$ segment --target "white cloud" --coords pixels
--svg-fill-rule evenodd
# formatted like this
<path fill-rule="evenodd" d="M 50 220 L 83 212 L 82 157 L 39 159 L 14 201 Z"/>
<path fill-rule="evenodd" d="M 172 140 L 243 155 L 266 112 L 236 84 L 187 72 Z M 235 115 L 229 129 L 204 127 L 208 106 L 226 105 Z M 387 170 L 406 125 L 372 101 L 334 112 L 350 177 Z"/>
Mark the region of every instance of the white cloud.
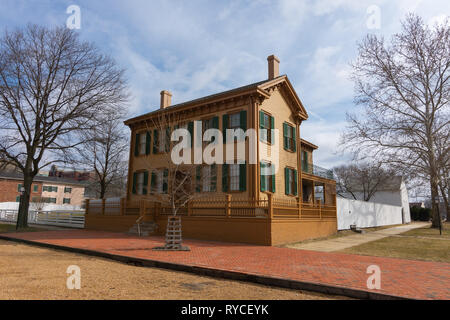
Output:
<path fill-rule="evenodd" d="M 339 146 L 340 137 L 346 124 L 344 121 L 340 121 L 332 122 L 328 120 L 321 120 L 309 119 L 301 124 L 301 137 L 319 146 L 319 148 L 314 151 L 314 163 L 320 166 L 331 169 L 333 167 L 347 162 L 349 157 L 348 155 L 344 156 L 341 153 L 341 149 Z"/>

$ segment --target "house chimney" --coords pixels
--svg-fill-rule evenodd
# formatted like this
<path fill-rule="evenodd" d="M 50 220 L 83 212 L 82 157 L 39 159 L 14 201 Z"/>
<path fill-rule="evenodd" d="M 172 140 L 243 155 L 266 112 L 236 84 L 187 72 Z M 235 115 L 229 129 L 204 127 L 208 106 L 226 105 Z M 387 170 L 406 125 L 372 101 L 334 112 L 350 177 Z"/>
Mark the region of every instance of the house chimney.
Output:
<path fill-rule="evenodd" d="M 164 90 L 159 94 L 161 94 L 160 107 L 162 109 L 169 107 L 171 103 L 171 99 L 172 95 L 169 91 L 165 90 Z"/>
<path fill-rule="evenodd" d="M 275 55 L 271 55 L 267 58 L 268 62 L 268 79 L 270 80 L 275 78 L 279 76 L 279 65 L 280 61 Z"/>

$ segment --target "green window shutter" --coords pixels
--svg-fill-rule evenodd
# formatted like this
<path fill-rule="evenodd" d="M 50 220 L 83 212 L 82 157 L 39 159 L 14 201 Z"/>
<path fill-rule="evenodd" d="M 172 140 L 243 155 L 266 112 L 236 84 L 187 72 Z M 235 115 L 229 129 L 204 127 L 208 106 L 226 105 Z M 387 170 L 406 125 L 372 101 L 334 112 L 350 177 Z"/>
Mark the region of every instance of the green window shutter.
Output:
<path fill-rule="evenodd" d="M 246 191 L 246 163 L 239 165 L 239 191 Z"/>
<path fill-rule="evenodd" d="M 20 202 L 20 196 L 17 196 L 16 198 L 16 202 Z"/>
<path fill-rule="evenodd" d="M 285 194 L 288 195 L 290 194 L 290 181 L 289 176 L 290 178 L 289 174 L 290 169 L 286 167 L 284 171 L 285 171 Z"/>
<path fill-rule="evenodd" d="M 276 191 L 276 186 L 275 173 L 273 173 L 272 176 L 272 190 L 271 190 L 274 194 Z M 271 167 L 272 171 L 271 169 L 272 173 L 274 171 L 272 166 L 274 165 L 272 164 L 271 163 Z"/>
<path fill-rule="evenodd" d="M 275 129 L 274 128 L 274 117 L 272 116 L 270 116 L 270 126 L 271 130 Z M 272 131 L 270 133 L 270 144 L 274 144 L 274 140 L 273 142 L 274 137 L 272 135 Z"/>
<path fill-rule="evenodd" d="M 298 190 L 296 189 L 298 189 L 297 185 L 298 183 L 298 179 L 297 181 L 298 177 L 297 178 L 298 173 L 297 170 L 293 170 L 294 172 L 294 195 L 297 196 L 298 194 Z"/>
<path fill-rule="evenodd" d="M 148 178 L 148 171 L 145 171 L 144 174 L 144 179 L 143 194 L 145 195 L 147 194 Z"/>
<path fill-rule="evenodd" d="M 168 169 L 164 169 L 163 174 L 163 193 L 167 193 L 168 191 Z"/>
<path fill-rule="evenodd" d="M 283 145 L 284 149 L 288 149 L 288 131 L 290 127 L 289 126 L 287 123 L 283 123 Z"/>
<path fill-rule="evenodd" d="M 201 192 L 201 172 L 202 168 L 201 165 L 197 165 L 196 168 L 196 192 Z"/>
<path fill-rule="evenodd" d="M 150 181 L 151 187 L 151 191 L 154 192 L 156 191 L 156 187 L 157 179 L 156 174 L 153 170 L 151 173 L 151 183 Z"/>
<path fill-rule="evenodd" d="M 297 143 L 296 136 L 296 127 L 295 125 L 293 129 L 292 129 L 293 145 L 293 151 L 296 152 L 296 147 Z"/>
<path fill-rule="evenodd" d="M 170 141 L 171 133 L 171 129 L 170 127 L 166 127 L 165 134 L 166 132 L 165 147 L 165 151 L 168 152 L 170 151 Z"/>
<path fill-rule="evenodd" d="M 191 147 L 193 146 L 194 136 L 193 138 L 194 126 L 193 127 L 194 123 L 192 121 L 188 123 L 188 129 L 191 139 Z"/>
<path fill-rule="evenodd" d="M 150 153 L 150 151 L 151 135 L 149 131 L 147 131 L 146 134 L 146 153 L 144 154 L 149 155 Z"/>
<path fill-rule="evenodd" d="M 34 192 L 38 192 L 38 185 L 34 185 L 34 190 L 33 188 Z"/>
<path fill-rule="evenodd" d="M 217 117 L 213 117 L 212 120 L 212 128 L 217 129 L 219 129 L 219 117 L 215 116 Z M 212 142 L 214 142 L 215 141 L 215 137 L 212 137 L 211 143 Z"/>
<path fill-rule="evenodd" d="M 133 174 L 132 189 L 132 193 L 135 194 L 136 194 L 136 186 L 137 178 L 137 174 L 135 171 Z"/>
<path fill-rule="evenodd" d="M 135 146 L 134 155 L 137 156 L 139 155 L 139 147 L 140 135 L 138 132 L 135 136 Z"/>
<path fill-rule="evenodd" d="M 264 115 L 265 115 L 263 111 L 259 111 L 259 128 L 261 129 L 265 129 L 265 124 Z M 260 141 L 266 142 L 267 141 L 267 130 L 265 130 L 266 132 L 265 134 L 260 134 Z"/>
<path fill-rule="evenodd" d="M 217 117 L 213 117 L 212 120 L 212 128 L 219 129 L 219 117 L 215 116 Z"/>
<path fill-rule="evenodd" d="M 217 188 L 217 168 L 216 164 L 212 164 L 211 167 L 211 191 L 216 192 Z"/>
<path fill-rule="evenodd" d="M 155 129 L 153 133 L 153 154 L 157 154 L 158 152 L 158 130 Z"/>
<path fill-rule="evenodd" d="M 21 192 L 21 190 L 22 184 L 18 184 L 18 188 L 17 191 L 20 192 Z"/>
<path fill-rule="evenodd" d="M 228 192 L 228 164 L 223 164 L 222 167 L 222 192 Z"/>
<path fill-rule="evenodd" d="M 240 126 L 242 130 L 246 131 L 247 129 L 247 112 L 248 111 L 244 110 L 240 112 Z"/>
<path fill-rule="evenodd" d="M 259 111 L 260 119 L 259 124 L 259 128 L 264 128 L 264 113 L 263 111 Z"/>
<path fill-rule="evenodd" d="M 272 116 L 270 116 L 270 122 L 271 126 L 270 124 L 271 129 L 274 129 L 274 117 Z"/>
<path fill-rule="evenodd" d="M 223 142 L 226 143 L 226 131 L 228 127 L 228 122 L 229 118 L 228 114 L 224 114 L 226 115 L 223 115 L 222 120 L 222 126 L 223 138 Z"/>
<path fill-rule="evenodd" d="M 260 177 L 261 191 L 265 191 L 267 190 L 266 181 L 266 176 L 261 173 L 263 173 L 263 169 L 266 167 L 265 164 L 261 162 L 260 165 Z"/>

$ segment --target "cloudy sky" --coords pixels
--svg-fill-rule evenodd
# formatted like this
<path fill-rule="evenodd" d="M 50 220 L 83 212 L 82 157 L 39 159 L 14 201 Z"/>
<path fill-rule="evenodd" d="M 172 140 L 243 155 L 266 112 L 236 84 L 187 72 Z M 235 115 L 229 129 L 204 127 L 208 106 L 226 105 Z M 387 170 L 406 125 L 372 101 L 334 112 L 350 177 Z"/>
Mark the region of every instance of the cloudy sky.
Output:
<path fill-rule="evenodd" d="M 156 109 L 159 104 L 159 93 L 163 88 L 173 93 L 172 103 L 177 103 L 262 80 L 267 78 L 267 55 L 276 54 L 281 60 L 280 73 L 287 74 L 311 117 L 302 126 L 302 137 L 320 146 L 315 156 L 315 163 L 325 167 L 331 167 L 345 161 L 345 157 L 336 153 L 339 137 L 345 126 L 345 112 L 358 110 L 353 101 L 353 86 L 349 79 L 350 70 L 349 63 L 355 58 L 357 42 L 368 33 L 375 33 L 386 37 L 400 30 L 400 20 L 409 12 L 416 12 L 429 23 L 442 20 L 450 14 L 450 0 L 388 0 L 384 1 L 344 0 L 275 0 L 229 1 L 195 0 L 185 1 L 127 0 L 91 1 L 0 0 L 0 29 L 22 26 L 29 22 L 47 25 L 65 25 L 69 15 L 65 12 L 70 5 L 78 5 L 81 11 L 81 27 L 78 31 L 82 38 L 94 42 L 126 69 L 133 98 L 129 108 L 130 117 Z"/>

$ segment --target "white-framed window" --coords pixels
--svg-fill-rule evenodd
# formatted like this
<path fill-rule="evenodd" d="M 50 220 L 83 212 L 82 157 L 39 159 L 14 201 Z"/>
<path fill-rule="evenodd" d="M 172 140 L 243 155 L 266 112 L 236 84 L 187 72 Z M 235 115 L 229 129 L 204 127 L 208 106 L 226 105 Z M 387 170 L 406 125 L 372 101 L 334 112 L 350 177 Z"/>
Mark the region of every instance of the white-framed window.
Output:
<path fill-rule="evenodd" d="M 272 144 L 272 134 L 271 130 L 274 126 L 274 118 L 268 114 L 263 111 L 260 111 L 260 129 L 264 129 L 260 131 L 261 136 L 260 137 L 261 141 L 268 142 L 266 143 Z"/>
<path fill-rule="evenodd" d="M 137 193 L 140 195 L 144 194 L 143 193 L 144 185 L 144 172 L 141 172 L 137 174 L 137 185 L 136 183 Z"/>
<path fill-rule="evenodd" d="M 140 155 L 144 155 L 146 152 L 146 142 L 147 134 L 144 132 L 140 134 L 139 139 L 139 153 Z"/>
<path fill-rule="evenodd" d="M 152 172 L 151 177 L 151 192 L 154 193 L 163 193 L 167 192 L 168 178 L 168 170 L 166 169 L 156 169 Z"/>
<path fill-rule="evenodd" d="M 211 166 L 203 166 L 202 169 L 202 183 L 203 187 L 202 190 L 203 192 L 207 192 L 211 191 Z"/>
<path fill-rule="evenodd" d="M 240 169 L 240 165 L 238 164 L 230 164 L 229 167 L 229 171 L 230 187 L 230 191 L 239 191 L 239 187 Z"/>
<path fill-rule="evenodd" d="M 203 120 L 202 128 L 203 134 L 206 130 L 210 129 L 214 127 L 213 124 L 213 118 L 211 118 L 209 119 Z"/>
<path fill-rule="evenodd" d="M 162 170 L 158 170 L 156 173 L 157 185 L 156 183 L 157 193 L 163 193 L 163 172 Z"/>
<path fill-rule="evenodd" d="M 166 138 L 166 130 L 164 129 L 159 131 L 159 137 L 158 152 L 162 153 L 165 152 Z"/>
<path fill-rule="evenodd" d="M 261 191 L 265 192 L 263 191 L 275 192 L 275 180 L 274 167 L 272 167 L 273 164 L 269 162 L 263 161 L 260 164 L 260 171 Z"/>
<path fill-rule="evenodd" d="M 239 113 L 230 114 L 229 117 L 229 128 L 232 129 L 236 129 L 240 128 L 241 124 L 240 121 L 241 123 L 240 117 L 240 113 L 238 112 Z"/>

